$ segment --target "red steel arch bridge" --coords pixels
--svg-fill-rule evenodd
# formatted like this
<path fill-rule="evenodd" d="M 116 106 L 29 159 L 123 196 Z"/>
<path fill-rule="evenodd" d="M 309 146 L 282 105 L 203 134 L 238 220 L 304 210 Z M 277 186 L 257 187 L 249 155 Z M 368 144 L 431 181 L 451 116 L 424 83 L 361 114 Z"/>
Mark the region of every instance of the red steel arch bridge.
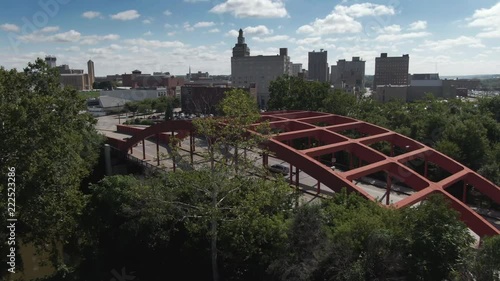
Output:
<path fill-rule="evenodd" d="M 289 163 L 291 167 L 295 167 L 296 184 L 299 180 L 299 172 L 304 172 L 316 179 L 318 183 L 338 193 L 344 186 L 348 191 L 357 193 L 370 200 L 378 200 L 355 183 L 361 179 L 367 177 L 374 177 L 385 183 L 385 200 L 379 200 L 381 204 L 400 208 L 409 207 L 422 201 L 431 194 L 441 194 L 451 201 L 451 207 L 459 212 L 461 220 L 473 231 L 481 237 L 500 234 L 500 230 L 466 204 L 472 193 L 500 205 L 500 188 L 480 175 L 454 160 L 424 144 L 392 131 L 369 123 L 346 117 L 327 113 L 304 111 L 277 111 L 262 113 L 259 122 L 268 121 L 274 133 L 265 146 L 278 158 Z M 138 131 L 125 141 L 116 139 L 108 138 L 109 145 L 126 152 L 142 141 L 144 152 L 144 139 L 156 136 L 157 142 L 163 137 L 163 141 L 168 141 L 170 134 L 179 138 L 189 137 L 191 157 L 195 148 L 194 142 L 195 134 L 193 124 L 186 120 L 174 120 L 163 122 Z M 411 190 L 408 197 L 391 204 L 390 198 L 391 190 L 395 185 L 402 186 L 407 190 Z M 263 164 L 267 165 L 269 155 L 263 154 Z M 342 169 L 332 169 L 332 164 Z"/>

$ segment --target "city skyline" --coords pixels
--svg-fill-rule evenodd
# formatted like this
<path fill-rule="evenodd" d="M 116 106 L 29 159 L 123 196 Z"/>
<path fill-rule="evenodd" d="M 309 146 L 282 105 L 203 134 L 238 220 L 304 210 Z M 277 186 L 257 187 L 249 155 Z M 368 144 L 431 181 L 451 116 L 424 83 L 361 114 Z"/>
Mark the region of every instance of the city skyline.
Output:
<path fill-rule="evenodd" d="M 280 48 L 287 48 L 292 62 L 307 65 L 308 52 L 323 49 L 328 51 L 328 64 L 333 65 L 338 60 L 357 56 L 366 61 L 366 75 L 373 75 L 375 58 L 383 52 L 393 56 L 410 55 L 409 73 L 439 73 L 443 76 L 481 74 L 496 74 L 500 72 L 500 7 L 499 1 L 454 1 L 452 5 L 438 1 L 341 1 L 257 0 L 253 1 L 233 0 L 218 1 L 206 0 L 181 0 L 168 2 L 138 1 L 122 1 L 119 6 L 111 0 L 78 2 L 73 0 L 45 0 L 20 5 L 9 1 L 0 13 L 0 64 L 5 67 L 22 69 L 29 62 L 46 55 L 56 56 L 58 65 L 69 64 L 72 68 L 85 69 L 89 59 L 94 60 L 96 76 L 127 73 L 139 68 L 143 73 L 164 72 L 180 75 L 187 73 L 189 65 L 194 72 L 201 71 L 213 74 L 230 74 L 232 49 L 238 35 L 238 29 L 242 28 L 252 55 L 275 55 Z"/>

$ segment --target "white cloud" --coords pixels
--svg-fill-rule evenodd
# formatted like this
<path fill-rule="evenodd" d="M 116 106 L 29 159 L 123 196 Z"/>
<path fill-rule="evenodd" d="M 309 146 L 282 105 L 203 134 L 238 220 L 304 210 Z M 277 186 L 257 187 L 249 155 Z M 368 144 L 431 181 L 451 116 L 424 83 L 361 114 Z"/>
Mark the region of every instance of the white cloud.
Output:
<path fill-rule="evenodd" d="M 144 24 L 150 24 L 153 22 L 149 19 L 146 19 L 141 22 Z"/>
<path fill-rule="evenodd" d="M 24 35 L 18 37 L 19 40 L 25 42 L 78 42 L 81 38 L 81 33 L 78 32 L 74 30 L 69 30 L 71 31 L 56 34 L 49 36 L 44 35 L 39 32 L 35 32 L 30 34 Z"/>
<path fill-rule="evenodd" d="M 323 19 L 317 19 L 310 24 L 301 26 L 297 29 L 297 33 L 301 34 L 320 35 L 324 35 L 338 33 L 346 33 L 350 32 L 355 33 L 359 32 L 363 29 L 361 23 L 357 22 L 353 18 L 346 15 L 338 14 L 334 12 L 329 15 Z"/>
<path fill-rule="evenodd" d="M 20 32 L 20 27 L 14 24 L 6 23 L 1 25 L 0 24 L 0 29 L 7 32 Z"/>
<path fill-rule="evenodd" d="M 112 19 L 117 20 L 127 21 L 128 20 L 132 20 L 136 19 L 140 17 L 140 14 L 135 10 L 129 10 L 121 12 L 120 12 L 111 16 Z"/>
<path fill-rule="evenodd" d="M 270 42 L 285 41 L 290 39 L 291 38 L 287 35 L 274 35 L 276 36 L 262 37 L 252 37 L 252 39 L 258 42 Z"/>
<path fill-rule="evenodd" d="M 39 31 L 47 33 L 55 32 L 59 31 L 59 26 L 48 26 L 43 28 Z"/>
<path fill-rule="evenodd" d="M 166 10 L 162 13 L 167 16 L 173 15 L 172 14 L 172 12 L 170 10 Z"/>
<path fill-rule="evenodd" d="M 183 24 L 183 28 L 187 31 L 193 31 L 194 29 L 195 28 L 188 23 L 190 22 L 186 22 Z"/>
<path fill-rule="evenodd" d="M 221 31 L 217 28 L 213 28 L 215 29 L 211 29 L 207 32 L 212 33 L 218 33 Z"/>
<path fill-rule="evenodd" d="M 500 38 L 500 28 L 496 30 L 491 30 L 478 33 L 477 36 L 483 38 Z"/>
<path fill-rule="evenodd" d="M 498 16 L 500 13 L 500 2 L 488 9 L 480 9 L 475 11 L 473 15 L 469 20 L 470 20 L 469 26 L 482 27 L 488 27 L 492 26 L 493 23 L 498 23 L 499 21 Z"/>
<path fill-rule="evenodd" d="M 225 2 L 217 5 L 212 8 L 210 12 L 218 14 L 229 13 L 233 15 L 234 17 L 239 18 L 255 17 L 256 18 L 281 18 L 288 17 L 288 13 L 283 0 L 254 0 L 250 1 L 246 0 L 226 0 Z"/>
<path fill-rule="evenodd" d="M 296 44 L 301 45 L 316 45 L 321 43 L 322 41 L 321 37 L 309 37 L 307 38 L 301 39 L 296 41 Z"/>
<path fill-rule="evenodd" d="M 262 25 L 257 25 L 259 26 L 249 26 L 243 29 L 244 33 L 247 34 L 264 35 L 268 35 L 273 33 L 273 31 L 268 29 L 266 26 Z"/>
<path fill-rule="evenodd" d="M 204 22 L 199 22 L 193 25 L 193 28 L 197 28 L 210 27 L 214 26 L 215 24 L 214 22 L 210 22 L 202 21 Z"/>
<path fill-rule="evenodd" d="M 150 31 L 146 32 L 142 35 L 145 36 L 150 36 L 154 34 Z"/>
<path fill-rule="evenodd" d="M 474 48 L 481 48 L 486 47 L 482 44 L 481 39 L 465 36 L 461 36 L 454 39 L 447 39 L 436 41 L 425 41 L 421 48 L 425 48 L 437 51 L 447 50 L 459 46 L 466 46 Z"/>
<path fill-rule="evenodd" d="M 473 27 L 478 27 L 482 28 L 482 32 L 477 34 L 478 37 L 487 38 L 500 38 L 500 2 L 499 2 L 490 8 L 486 9 L 480 9 L 475 11 L 471 18 L 467 19 L 469 21 L 468 26 Z"/>
<path fill-rule="evenodd" d="M 420 20 L 415 22 L 414 22 L 410 24 L 408 30 L 413 30 L 411 31 L 418 30 L 423 30 L 427 28 L 427 22 L 425 21 Z"/>
<path fill-rule="evenodd" d="M 131 45 L 135 45 L 143 47 L 156 48 L 166 48 L 183 47 L 186 45 L 179 41 L 168 41 L 150 40 L 146 40 L 141 38 L 139 39 L 128 39 L 124 41 L 127 44 Z"/>
<path fill-rule="evenodd" d="M 168 36 L 172 36 L 176 34 L 176 32 L 174 31 L 172 32 L 168 32 L 167 34 Z"/>
<path fill-rule="evenodd" d="M 125 49 L 123 48 L 125 47 L 115 44 L 108 45 L 110 46 L 99 48 L 92 48 L 87 50 L 88 53 L 93 55 L 97 55 L 112 54 L 119 50 Z"/>
<path fill-rule="evenodd" d="M 89 19 L 91 19 L 96 18 L 101 16 L 101 13 L 96 11 L 87 11 L 82 14 L 82 17 Z"/>
<path fill-rule="evenodd" d="M 233 29 L 233 30 L 228 31 L 225 35 L 226 36 L 232 37 L 236 37 L 240 34 L 239 33 L 238 31 Z"/>
<path fill-rule="evenodd" d="M 390 42 L 408 39 L 418 38 L 425 37 L 431 35 L 429 32 L 412 32 L 408 33 L 395 33 L 383 34 L 376 37 L 375 40 L 381 42 Z"/>
<path fill-rule="evenodd" d="M 81 39 L 80 44 L 85 45 L 91 45 L 99 43 L 101 41 L 115 41 L 119 39 L 120 37 L 119 35 L 115 34 L 107 34 L 109 35 L 105 35 L 99 36 L 101 35 L 95 35 L 83 36 Z"/>
<path fill-rule="evenodd" d="M 71 31 L 55 34 L 46 38 L 50 39 L 46 41 L 59 42 L 75 42 L 81 39 L 81 34 L 78 32 L 73 30 L 69 30 Z"/>
<path fill-rule="evenodd" d="M 183 0 L 183 2 L 190 3 L 207 2 L 210 0 Z"/>
<path fill-rule="evenodd" d="M 394 25 L 387 26 L 379 30 L 380 33 L 397 33 L 401 31 L 401 27 L 398 25 L 394 24 Z"/>
<path fill-rule="evenodd" d="M 359 4 L 354 4 L 350 6 L 337 5 L 335 8 L 335 11 L 341 14 L 345 14 L 355 18 L 367 16 L 393 15 L 396 13 L 393 7 L 389 6 L 382 5 L 370 3 L 361 3 Z"/>
<path fill-rule="evenodd" d="M 359 4 L 355 4 L 350 6 L 337 5 L 331 13 L 322 19 L 317 18 L 314 22 L 302 26 L 297 29 L 297 33 L 301 33 L 311 35 L 322 35 L 340 33 L 356 33 L 362 31 L 362 24 L 355 19 L 356 18 L 367 16 L 394 15 L 395 13 L 394 7 L 369 3 L 363 3 Z"/>
<path fill-rule="evenodd" d="M 80 47 L 78 46 L 72 46 L 68 48 L 55 48 L 58 50 L 62 50 L 68 52 L 78 52 L 80 51 Z"/>
<path fill-rule="evenodd" d="M 83 36 L 80 32 L 73 30 L 68 31 L 51 35 L 43 34 L 49 31 L 48 30 L 52 32 L 56 30 L 55 27 L 50 27 L 44 31 L 43 29 L 39 31 L 34 32 L 30 34 L 22 35 L 18 37 L 19 40 L 25 42 L 58 42 L 63 43 L 68 42 L 79 43 L 83 45 L 89 45 L 96 44 L 102 41 L 112 41 L 117 40 L 121 37 L 115 34 L 101 35 L 91 35 Z"/>

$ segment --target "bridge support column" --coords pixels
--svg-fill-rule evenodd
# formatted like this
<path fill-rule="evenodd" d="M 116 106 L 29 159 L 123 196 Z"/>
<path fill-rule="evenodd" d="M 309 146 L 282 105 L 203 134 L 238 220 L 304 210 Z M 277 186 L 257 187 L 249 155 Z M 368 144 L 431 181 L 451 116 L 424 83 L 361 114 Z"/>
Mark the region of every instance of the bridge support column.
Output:
<path fill-rule="evenodd" d="M 391 178 L 389 173 L 387 173 L 387 180 L 386 184 L 387 186 L 386 191 L 387 189 L 386 198 L 386 205 L 389 205 L 390 201 L 390 194 L 392 182 L 391 183 Z"/>
<path fill-rule="evenodd" d="M 295 177 L 296 175 L 296 182 L 295 182 L 297 189 L 299 186 L 299 173 L 300 171 L 298 167 L 294 167 L 296 168 L 296 172 Z"/>
<path fill-rule="evenodd" d="M 290 177 L 289 182 L 291 185 L 293 182 L 293 166 L 292 164 L 288 164 L 290 165 L 289 169 L 290 173 Z"/>
<path fill-rule="evenodd" d="M 266 167 L 268 166 L 268 155 L 267 153 L 263 153 L 263 159 L 262 157 L 263 161 L 263 166 Z"/>
<path fill-rule="evenodd" d="M 193 132 L 190 133 L 192 133 L 193 145 L 193 152 L 196 151 L 196 146 L 195 145 L 196 143 L 195 138 L 195 134 L 194 136 Z"/>
<path fill-rule="evenodd" d="M 353 168 L 353 158 L 354 156 L 351 151 L 349 154 L 349 167 L 351 171 Z"/>
<path fill-rule="evenodd" d="M 467 196 L 467 185 L 465 181 L 464 180 L 463 187 L 463 192 L 462 201 L 465 205 L 466 202 Z"/>
<path fill-rule="evenodd" d="M 107 176 L 111 176 L 112 174 L 111 156 L 111 148 L 109 144 L 105 144 L 104 147 L 105 165 L 105 172 Z"/>
<path fill-rule="evenodd" d="M 320 188 L 320 183 L 321 185 L 320 181 L 318 181 L 317 186 L 317 194 L 320 194 L 321 189 Z"/>
<path fill-rule="evenodd" d="M 147 159 L 146 158 L 145 147 L 145 139 L 142 140 L 143 155 L 143 160 Z"/>
<path fill-rule="evenodd" d="M 159 167 L 160 163 L 160 159 L 159 146 L 159 134 L 156 134 L 156 143 L 157 159 L 157 164 Z"/>
<path fill-rule="evenodd" d="M 192 132 L 189 133 L 190 149 L 190 155 L 191 165 L 193 165 L 193 160 L 194 144 L 194 139 L 192 133 Z"/>

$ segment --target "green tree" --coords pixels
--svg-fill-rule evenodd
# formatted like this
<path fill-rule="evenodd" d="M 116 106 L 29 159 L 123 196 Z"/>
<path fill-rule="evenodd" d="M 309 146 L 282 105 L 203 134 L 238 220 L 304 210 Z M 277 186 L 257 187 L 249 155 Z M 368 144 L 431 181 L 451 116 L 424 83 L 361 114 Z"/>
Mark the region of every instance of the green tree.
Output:
<path fill-rule="evenodd" d="M 321 205 L 303 205 L 297 209 L 290 227 L 288 230 L 288 236 L 284 247 L 279 258 L 270 265 L 269 271 L 280 280 L 310 280 L 317 269 L 320 262 L 326 254 L 325 248 L 328 243 L 325 229 L 324 216 Z"/>
<path fill-rule="evenodd" d="M 487 238 L 483 241 L 481 246 L 472 258 L 473 260 L 472 272 L 477 281 L 492 281 L 500 279 L 500 236 L 495 236 Z"/>
<path fill-rule="evenodd" d="M 305 110 L 320 110 L 323 106 L 323 102 L 328 96 L 330 87 L 327 83 L 323 83 L 315 81 L 309 81 L 293 76 L 284 75 L 271 82 L 269 87 L 270 97 L 268 108 L 272 110 L 298 109 Z"/>
<path fill-rule="evenodd" d="M 193 121 L 198 134 L 204 137 L 208 145 L 208 153 L 207 158 L 211 165 L 206 168 L 208 172 L 204 174 L 206 178 L 203 183 L 191 184 L 186 188 L 195 188 L 187 194 L 193 194 L 198 201 L 194 199 L 187 200 L 193 206 L 189 209 L 190 217 L 196 217 L 191 226 L 191 230 L 195 226 L 204 230 L 209 235 L 213 280 L 219 280 L 219 251 L 218 243 L 220 239 L 221 231 L 230 214 L 241 212 L 237 206 L 242 204 L 241 201 L 232 201 L 228 199 L 234 196 L 242 196 L 244 189 L 254 195 L 264 187 L 257 187 L 253 190 L 246 190 L 245 185 L 237 184 L 242 181 L 242 177 L 249 177 L 249 169 L 256 169 L 253 161 L 240 161 L 241 156 L 240 148 L 244 149 L 243 154 L 246 155 L 246 150 L 256 146 L 266 138 L 262 136 L 250 135 L 246 132 L 259 118 L 257 103 L 248 93 L 240 89 L 226 92 L 220 107 L 224 117 L 218 118 L 202 118 Z M 227 207 L 224 203 L 234 202 Z M 236 217 L 239 221 L 242 217 Z M 243 165 L 246 169 L 241 169 Z"/>
<path fill-rule="evenodd" d="M 173 108 L 172 103 L 168 102 L 170 103 L 167 103 L 165 110 L 165 120 L 172 120 L 173 118 Z"/>
<path fill-rule="evenodd" d="M 88 175 L 96 162 L 102 140 L 94 129 L 95 120 L 89 115 L 79 113 L 85 109 L 85 104 L 76 91 L 68 88 L 61 88 L 56 70 L 48 67 L 42 59 L 37 59 L 21 72 L 14 69 L 9 71 L 0 67 L 0 134 L 2 138 L 0 142 L 0 171 L 0 183 L 2 192 L 6 192 L 7 167 L 16 167 L 16 193 L 17 241 L 32 242 L 40 249 L 52 249 L 51 263 L 57 268 L 64 264 L 63 257 L 57 253 L 56 245 L 60 243 L 68 250 L 71 243 L 77 241 L 78 220 L 82 213 L 86 200 L 80 189 L 81 180 Z"/>
<path fill-rule="evenodd" d="M 395 210 L 382 208 L 373 202 L 367 201 L 355 194 L 347 194 L 345 189 L 332 200 L 326 201 L 323 206 L 326 220 L 328 243 L 325 249 L 325 257 L 320 263 L 314 274 L 314 280 L 384 280 L 404 276 L 405 269 L 404 262 L 404 233 L 398 226 L 398 222 L 401 218 L 399 212 Z"/>
<path fill-rule="evenodd" d="M 179 172 L 171 175 L 166 187 L 176 193 L 177 207 L 183 215 L 183 224 L 187 229 L 191 236 L 208 242 L 208 251 L 212 266 L 212 279 L 222 278 L 230 280 L 258 280 L 262 279 L 270 262 L 277 258 L 277 250 L 286 236 L 285 220 L 293 205 L 294 200 L 287 185 L 283 182 L 277 184 L 262 179 L 234 176 L 234 171 L 229 167 L 217 166 L 214 170 L 209 169 L 186 172 Z"/>
<path fill-rule="evenodd" d="M 468 251 L 473 242 L 473 239 L 464 223 L 459 220 L 458 213 L 449 207 L 449 203 L 441 196 L 433 195 L 417 207 L 405 209 L 403 213 L 405 219 L 402 227 L 408 231 L 408 253 L 407 260 L 408 276 L 409 280 L 444 280 L 450 277 L 454 272 L 458 272 L 464 267 L 466 260 Z"/>
<path fill-rule="evenodd" d="M 152 268 L 168 266 L 165 261 L 157 251 L 168 249 L 171 237 L 175 234 L 176 224 L 182 217 L 173 204 L 175 200 L 174 193 L 164 187 L 164 181 L 160 178 L 138 179 L 132 176 L 113 176 L 107 177 L 97 184 L 91 186 L 91 196 L 85 210 L 81 225 L 83 230 L 82 235 L 87 242 L 84 251 L 84 258 L 80 267 L 79 277 L 88 280 L 99 279 L 111 269 L 126 267 L 130 271 L 138 272 L 144 279 L 156 278 L 155 274 L 150 274 Z"/>

